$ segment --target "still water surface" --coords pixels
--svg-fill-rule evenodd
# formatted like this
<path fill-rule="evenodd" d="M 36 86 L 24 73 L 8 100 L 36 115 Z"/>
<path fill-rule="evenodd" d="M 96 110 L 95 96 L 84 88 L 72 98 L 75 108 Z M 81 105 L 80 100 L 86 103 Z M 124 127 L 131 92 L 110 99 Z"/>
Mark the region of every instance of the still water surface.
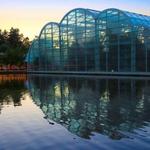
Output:
<path fill-rule="evenodd" d="M 0 150 L 31 150 L 51 149 L 58 150 L 71 150 L 69 149 L 78 150 L 91 150 L 96 149 L 105 150 L 130 150 L 134 149 L 139 150 L 150 150 L 150 79 L 146 78 L 128 78 L 88 77 L 58 76 L 34 75 L 27 76 L 25 75 L 0 75 Z"/>

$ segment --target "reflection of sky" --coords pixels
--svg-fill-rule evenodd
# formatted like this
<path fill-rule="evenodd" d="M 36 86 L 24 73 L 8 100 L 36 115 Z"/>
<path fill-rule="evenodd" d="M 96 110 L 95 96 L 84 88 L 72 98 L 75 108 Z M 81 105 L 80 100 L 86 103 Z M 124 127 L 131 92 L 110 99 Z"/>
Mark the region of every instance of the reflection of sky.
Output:
<path fill-rule="evenodd" d="M 18 27 L 25 35 L 31 37 L 32 39 L 34 35 L 37 35 L 44 24 L 50 21 L 60 21 L 64 14 L 68 12 L 71 9 L 78 7 L 91 8 L 91 9 L 102 10 L 108 8 L 117 8 L 134 12 L 150 15 L 150 10 L 149 8 L 150 4 L 150 0 L 55 0 L 57 1 L 51 0 L 12 0 L 14 1 L 8 0 L 0 0 L 0 19 L 1 21 L 0 28 L 4 29 L 8 29 L 13 26 L 14 27 Z"/>

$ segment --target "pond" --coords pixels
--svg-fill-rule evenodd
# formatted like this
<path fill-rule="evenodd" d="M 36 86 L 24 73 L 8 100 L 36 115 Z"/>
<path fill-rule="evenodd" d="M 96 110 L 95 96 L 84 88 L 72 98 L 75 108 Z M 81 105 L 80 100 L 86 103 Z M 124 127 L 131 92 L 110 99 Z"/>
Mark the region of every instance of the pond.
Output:
<path fill-rule="evenodd" d="M 9 74 L 7 75 L 0 75 L 0 150 L 31 150 L 29 149 L 36 150 L 46 149 L 63 150 L 92 150 L 96 149 L 107 150 L 128 150 L 132 149 L 141 150 L 150 150 L 150 78 L 116 77 L 105 77 L 83 76 L 61 76 L 39 75 L 17 75 Z"/>

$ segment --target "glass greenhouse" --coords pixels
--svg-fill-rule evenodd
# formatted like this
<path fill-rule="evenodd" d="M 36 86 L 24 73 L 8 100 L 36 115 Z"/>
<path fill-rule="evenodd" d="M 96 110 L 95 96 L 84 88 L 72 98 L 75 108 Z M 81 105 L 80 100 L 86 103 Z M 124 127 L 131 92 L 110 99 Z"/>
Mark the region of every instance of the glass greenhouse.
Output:
<path fill-rule="evenodd" d="M 34 40 L 31 46 L 27 55 L 28 72 L 65 73 L 92 73 L 97 74 L 106 73 L 110 74 L 117 73 L 124 73 L 150 73 L 150 16 L 143 15 L 120 10 L 118 9 L 107 9 L 102 11 L 98 11 L 89 9 L 78 8 L 72 10 L 65 15 L 59 23 L 51 22 L 45 25 L 42 29 L 38 38 L 39 39 Z"/>

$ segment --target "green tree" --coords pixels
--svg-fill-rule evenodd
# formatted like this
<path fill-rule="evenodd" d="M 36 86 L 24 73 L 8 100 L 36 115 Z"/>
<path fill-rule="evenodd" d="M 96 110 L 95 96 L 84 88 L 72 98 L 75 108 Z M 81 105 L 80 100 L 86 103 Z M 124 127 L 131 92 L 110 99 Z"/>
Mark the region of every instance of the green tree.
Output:
<path fill-rule="evenodd" d="M 9 65 L 7 64 L 14 65 L 20 65 L 24 64 L 25 57 L 30 45 L 30 42 L 28 37 L 24 37 L 24 35 L 20 33 L 19 29 L 11 28 L 9 32 L 5 30 L 4 31 L 0 30 L 0 64 L 3 65 Z"/>

